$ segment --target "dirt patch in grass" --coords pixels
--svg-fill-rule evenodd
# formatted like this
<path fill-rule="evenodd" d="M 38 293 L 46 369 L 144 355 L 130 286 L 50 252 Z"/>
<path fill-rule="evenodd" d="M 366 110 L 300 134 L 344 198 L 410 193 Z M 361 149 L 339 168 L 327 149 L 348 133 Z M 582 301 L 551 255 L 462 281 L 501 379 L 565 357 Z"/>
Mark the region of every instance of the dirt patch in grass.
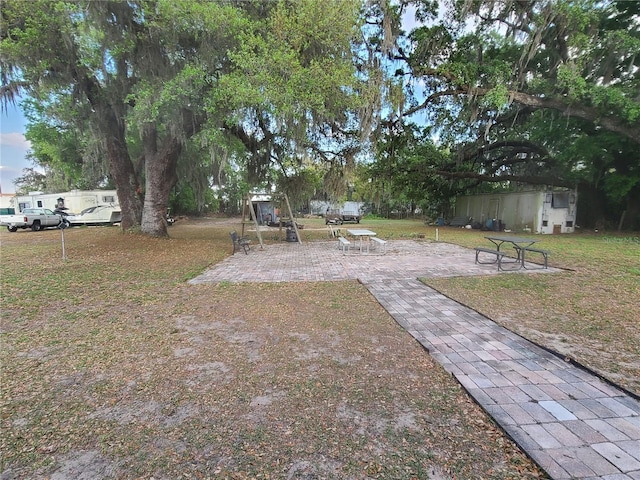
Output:
<path fill-rule="evenodd" d="M 3 265 L 1 440 L 2 479 L 265 478 L 521 479 L 545 477 L 405 331 L 403 331 L 358 282 L 315 283 L 186 285 L 186 281 L 230 253 L 229 224 L 218 221 L 176 223 L 170 240 L 150 239 L 109 228 L 70 229 L 66 234 L 68 261 L 60 261 L 60 231 L 1 233 Z"/>

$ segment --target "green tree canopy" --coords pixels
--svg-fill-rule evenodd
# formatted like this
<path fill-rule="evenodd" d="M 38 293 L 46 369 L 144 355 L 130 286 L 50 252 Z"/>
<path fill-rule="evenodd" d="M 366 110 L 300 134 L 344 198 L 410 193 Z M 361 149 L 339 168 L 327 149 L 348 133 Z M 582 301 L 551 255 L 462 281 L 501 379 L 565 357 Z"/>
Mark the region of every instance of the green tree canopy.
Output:
<path fill-rule="evenodd" d="M 401 114 L 389 118 L 390 123 L 405 123 L 417 114 L 423 115 L 430 128 L 425 134 L 455 153 L 448 162 L 430 164 L 435 175 L 457 181 L 461 192 L 489 182 L 501 185 L 547 185 L 579 187 L 584 191 L 601 190 L 608 204 L 599 210 L 609 217 L 625 208 L 629 214 L 626 219 L 636 221 L 640 210 L 640 157 L 637 152 L 640 141 L 640 83 L 638 77 L 640 38 L 637 2 L 582 0 L 578 1 L 548 0 L 538 2 L 460 0 L 452 3 L 443 20 L 424 24 L 410 32 L 407 44 L 396 52 L 395 59 L 400 65 L 395 74 L 406 79 L 408 102 Z M 416 1 L 418 17 L 429 20 L 434 18 L 433 3 Z"/>
<path fill-rule="evenodd" d="M 178 161 L 189 139 L 197 135 L 207 148 L 218 149 L 236 137 L 244 147 L 246 168 L 257 182 L 272 164 L 306 156 L 309 151 L 331 150 L 336 158 L 341 155 L 347 138 L 326 140 L 332 128 L 343 132 L 353 123 L 358 107 L 359 82 L 352 62 L 351 47 L 358 29 L 359 1 L 243 2 L 217 2 L 182 0 L 144 0 L 125 2 L 14 1 L 2 8 L 2 99 L 9 101 L 21 90 L 39 102 L 56 106 L 46 111 L 79 130 L 87 124 L 98 137 L 123 209 L 123 229 L 140 224 L 143 232 L 153 235 L 166 235 L 165 214 L 171 189 L 177 182 Z"/>

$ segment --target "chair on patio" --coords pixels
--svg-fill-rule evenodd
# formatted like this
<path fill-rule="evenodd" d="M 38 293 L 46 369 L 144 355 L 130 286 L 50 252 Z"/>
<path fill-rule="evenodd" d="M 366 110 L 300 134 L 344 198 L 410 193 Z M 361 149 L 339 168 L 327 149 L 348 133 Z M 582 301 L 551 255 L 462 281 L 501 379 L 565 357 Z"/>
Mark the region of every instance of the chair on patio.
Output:
<path fill-rule="evenodd" d="M 245 237 L 240 237 L 235 230 L 229 233 L 232 240 L 233 246 L 233 254 L 241 248 L 244 250 L 245 254 L 249 253 L 251 240 Z"/>
<path fill-rule="evenodd" d="M 327 224 L 329 231 L 329 237 L 332 238 L 337 238 L 341 236 L 341 230 L 338 228 L 333 228 L 335 227 L 331 224 Z"/>

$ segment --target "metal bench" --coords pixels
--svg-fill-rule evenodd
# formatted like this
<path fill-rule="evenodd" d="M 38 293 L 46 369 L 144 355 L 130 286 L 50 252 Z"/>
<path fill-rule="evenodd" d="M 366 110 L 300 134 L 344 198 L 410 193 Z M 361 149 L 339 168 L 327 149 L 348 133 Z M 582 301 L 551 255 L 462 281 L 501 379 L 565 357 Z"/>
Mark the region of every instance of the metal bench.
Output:
<path fill-rule="evenodd" d="M 233 255 L 238 250 L 243 249 L 245 254 L 249 253 L 251 240 L 245 237 L 240 237 L 236 231 L 231 231 L 230 235 L 233 245 Z"/>
<path fill-rule="evenodd" d="M 350 241 L 349 241 L 345 238 L 341 236 L 339 237 L 338 238 L 339 244 L 339 248 L 344 252 L 342 253 L 348 252 L 350 244 Z"/>
<path fill-rule="evenodd" d="M 521 254 L 523 258 L 523 267 L 526 268 L 526 265 L 524 261 L 525 253 L 526 252 L 531 252 L 541 254 L 544 260 L 544 263 L 542 268 L 547 269 L 548 267 L 548 258 L 549 252 L 548 250 L 544 250 L 532 247 L 523 247 L 521 248 L 522 252 Z"/>
<path fill-rule="evenodd" d="M 475 264 L 493 264 L 498 263 L 498 269 L 501 270 L 502 259 L 505 255 L 505 253 L 500 251 L 482 247 L 475 247 Z M 496 257 L 491 261 L 480 261 L 479 256 L 480 253 L 491 255 Z"/>
<path fill-rule="evenodd" d="M 377 245 L 383 249 L 383 252 L 386 252 L 386 247 L 387 241 L 384 240 L 374 236 L 369 238 L 371 241 L 376 243 Z"/>

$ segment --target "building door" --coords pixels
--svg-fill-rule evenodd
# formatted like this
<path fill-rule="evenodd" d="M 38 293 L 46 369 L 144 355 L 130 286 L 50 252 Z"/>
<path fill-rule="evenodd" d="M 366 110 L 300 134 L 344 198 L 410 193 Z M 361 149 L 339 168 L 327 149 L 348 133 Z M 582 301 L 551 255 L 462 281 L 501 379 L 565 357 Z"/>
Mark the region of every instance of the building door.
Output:
<path fill-rule="evenodd" d="M 560 234 L 562 233 L 561 228 L 562 226 L 558 224 L 554 224 L 553 227 L 553 234 Z"/>

